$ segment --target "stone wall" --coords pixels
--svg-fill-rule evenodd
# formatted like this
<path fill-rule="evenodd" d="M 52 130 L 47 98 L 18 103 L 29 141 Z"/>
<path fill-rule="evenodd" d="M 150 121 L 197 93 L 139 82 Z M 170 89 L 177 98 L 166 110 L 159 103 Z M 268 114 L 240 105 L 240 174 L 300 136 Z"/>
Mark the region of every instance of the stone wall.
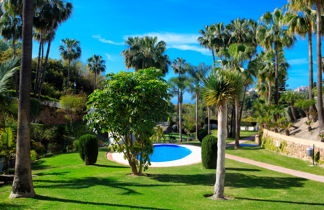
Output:
<path fill-rule="evenodd" d="M 307 148 L 315 146 L 315 154 L 319 153 L 320 157 L 320 163 L 323 164 L 324 162 L 324 143 L 322 142 L 297 138 L 280 134 L 264 129 L 263 131 L 262 142 L 262 146 L 267 149 L 270 150 L 278 152 L 282 154 L 288 155 L 289 156 L 309 161 L 313 160 L 311 158 L 307 156 L 306 152 Z"/>

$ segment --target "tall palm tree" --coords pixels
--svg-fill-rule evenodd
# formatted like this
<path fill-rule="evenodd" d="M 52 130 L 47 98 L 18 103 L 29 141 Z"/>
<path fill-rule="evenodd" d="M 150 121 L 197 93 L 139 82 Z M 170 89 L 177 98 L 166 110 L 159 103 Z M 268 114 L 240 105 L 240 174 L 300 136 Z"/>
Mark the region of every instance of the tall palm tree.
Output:
<path fill-rule="evenodd" d="M 80 42 L 76 40 L 72 39 L 65 39 L 63 40 L 62 41 L 63 45 L 60 46 L 59 49 L 61 57 L 68 62 L 68 72 L 67 85 L 69 88 L 70 84 L 70 73 L 72 60 L 73 61 L 81 57 L 81 51 Z"/>
<path fill-rule="evenodd" d="M 258 39 L 261 46 L 268 50 L 274 50 L 275 54 L 275 79 L 274 98 L 275 104 L 278 105 L 279 101 L 279 76 L 278 72 L 279 66 L 279 53 L 284 50 L 284 48 L 292 46 L 295 40 L 294 36 L 288 33 L 288 29 L 285 28 L 284 21 L 284 16 L 283 11 L 279 9 L 275 9 L 272 13 L 268 12 L 263 15 L 260 20 L 261 24 L 258 29 Z"/>
<path fill-rule="evenodd" d="M 184 75 L 188 70 L 189 68 L 189 66 L 184 59 L 180 58 L 176 58 L 172 63 L 171 66 L 174 72 L 174 73 L 178 74 L 178 79 L 176 80 L 174 79 L 170 81 L 175 84 L 172 85 L 179 87 L 178 94 L 178 119 L 179 117 L 178 125 L 180 141 L 182 142 L 182 106 L 183 96 L 183 92 L 187 86 L 184 86 L 187 79 Z"/>
<path fill-rule="evenodd" d="M 285 21 L 289 29 L 288 31 L 299 35 L 303 38 L 305 38 L 307 34 L 308 42 L 308 46 L 309 68 L 309 84 L 308 97 L 311 101 L 314 98 L 313 93 L 314 84 L 313 79 L 313 31 L 315 31 L 316 17 L 316 11 L 312 10 L 312 8 L 300 5 L 298 8 L 294 3 L 295 2 L 290 2 L 287 6 L 289 10 L 285 15 L 286 16 Z M 316 111 L 316 107 L 315 106 L 311 106 L 310 108 L 310 112 Z"/>
<path fill-rule="evenodd" d="M 103 60 L 102 56 L 97 55 L 93 55 L 92 57 L 88 59 L 88 67 L 90 71 L 94 73 L 94 88 L 98 87 L 97 86 L 97 75 L 105 71 L 106 67 L 105 62 L 105 60 Z"/>
<path fill-rule="evenodd" d="M 160 69 L 165 75 L 168 71 L 168 67 L 169 63 L 168 57 L 165 53 L 166 49 L 166 43 L 163 41 L 158 41 L 158 37 L 152 37 L 147 36 L 143 37 L 129 37 L 126 43 L 128 45 L 128 49 L 124 50 L 121 54 L 124 56 L 125 62 L 127 68 L 134 68 L 136 72 L 140 69 L 143 69 L 153 67 Z"/>
<path fill-rule="evenodd" d="M 238 72 L 230 71 L 218 70 L 216 71 L 214 70 L 207 79 L 204 80 L 204 88 L 203 93 L 206 102 L 208 106 L 216 106 L 218 113 L 218 140 L 217 144 L 218 148 L 217 155 L 216 180 L 214 188 L 214 193 L 213 197 L 216 199 L 224 199 L 225 168 L 225 152 L 227 133 L 227 104 L 229 100 L 232 100 L 240 94 L 242 90 L 243 84 L 241 76 Z"/>
<path fill-rule="evenodd" d="M 197 66 L 190 66 L 188 69 L 188 74 L 190 75 L 190 79 L 191 83 L 190 88 L 191 92 L 195 94 L 195 111 L 196 131 L 196 140 L 198 140 L 198 133 L 199 125 L 198 123 L 199 119 L 198 112 L 199 100 L 201 89 L 201 83 L 203 79 L 204 79 L 211 68 L 210 66 L 206 65 L 203 63 L 202 63 Z"/>
<path fill-rule="evenodd" d="M 11 198 L 30 197 L 34 197 L 35 194 L 32 182 L 31 164 L 30 155 L 30 95 L 31 77 L 32 55 L 32 42 L 33 16 L 34 12 L 33 7 L 33 0 L 23 0 L 23 17 L 22 50 L 22 61 L 20 75 L 19 95 L 18 120 L 17 138 L 16 149 L 16 153 L 15 174 L 12 189 L 10 196 Z"/>
<path fill-rule="evenodd" d="M 322 83 L 323 85 L 322 76 L 322 24 L 322 15 L 324 8 L 324 0 L 299 0 L 301 1 L 294 0 L 290 0 L 291 3 L 298 8 L 303 7 L 311 7 L 311 9 L 314 5 L 316 9 L 316 34 L 317 44 L 316 42 L 317 53 L 316 57 L 317 57 L 317 98 L 317 109 L 319 124 L 319 128 L 320 132 L 324 130 L 324 119 L 323 98 L 323 94 Z"/>
<path fill-rule="evenodd" d="M 34 27 L 36 31 L 34 36 L 36 40 L 40 43 L 39 45 L 38 62 L 36 70 L 36 88 L 40 94 L 42 80 L 42 76 L 48 62 L 49 55 L 51 46 L 51 42 L 55 39 L 55 33 L 59 25 L 63 22 L 67 20 L 70 16 L 72 12 L 72 4 L 61 0 L 50 0 L 48 1 L 40 1 L 39 5 L 37 5 L 38 8 L 35 13 L 34 22 Z M 47 42 L 47 48 L 45 57 L 44 61 L 44 46 Z"/>

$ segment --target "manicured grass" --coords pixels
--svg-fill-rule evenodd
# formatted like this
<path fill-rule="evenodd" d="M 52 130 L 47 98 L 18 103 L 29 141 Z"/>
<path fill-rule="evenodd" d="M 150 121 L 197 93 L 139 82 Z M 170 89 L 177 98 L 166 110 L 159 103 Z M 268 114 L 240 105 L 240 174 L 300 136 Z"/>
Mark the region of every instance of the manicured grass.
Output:
<path fill-rule="evenodd" d="M 34 167 L 34 184 L 37 197 L 33 199 L 20 199 L 12 200 L 8 199 L 11 186 L 0 186 L 0 209 L 17 209 L 21 208 L 28 209 L 130 209 L 134 208 L 143 209 L 270 209 L 324 209 L 323 197 L 324 189 L 324 183 L 320 183 L 286 175 L 234 161 L 226 160 L 226 195 L 232 197 L 234 200 L 216 201 L 205 198 L 204 195 L 212 193 L 215 179 L 215 170 L 207 170 L 202 168 L 201 164 L 181 167 L 159 168 L 152 168 L 147 171 L 150 175 L 143 177 L 129 176 L 130 168 L 105 160 L 105 151 L 100 151 L 98 165 L 92 166 L 84 166 L 77 153 L 65 154 L 43 159 Z"/>
<path fill-rule="evenodd" d="M 270 151 L 263 149 L 259 147 L 242 147 L 237 150 L 232 149 L 234 148 L 229 148 L 227 149 L 227 153 L 238 156 L 262 162 L 280 166 L 285 167 L 291 169 L 297 170 L 324 176 L 324 168 L 319 166 L 314 166 L 316 167 L 310 166 L 312 162 L 309 162 L 289 157 Z M 247 142 L 247 144 L 252 143 L 254 142 Z"/>

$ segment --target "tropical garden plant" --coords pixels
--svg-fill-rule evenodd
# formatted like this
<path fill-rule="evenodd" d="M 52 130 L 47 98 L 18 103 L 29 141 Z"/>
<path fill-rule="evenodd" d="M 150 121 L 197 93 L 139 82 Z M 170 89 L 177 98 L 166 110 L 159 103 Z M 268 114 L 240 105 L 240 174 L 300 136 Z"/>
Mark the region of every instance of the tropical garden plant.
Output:
<path fill-rule="evenodd" d="M 85 117 L 90 127 L 101 133 L 108 133 L 113 142 L 111 142 L 111 150 L 118 152 L 122 152 L 128 161 L 134 175 L 142 175 L 144 170 L 150 165 L 149 155 L 153 152 L 153 145 L 150 137 L 154 134 L 154 129 L 157 123 L 164 120 L 170 108 L 168 101 L 170 96 L 168 92 L 169 84 L 162 78 L 163 74 L 160 70 L 153 68 L 131 72 L 121 72 L 117 74 L 112 74 L 108 75 L 104 88 L 95 90 L 89 97 L 88 106 L 88 113 Z"/>
<path fill-rule="evenodd" d="M 218 138 L 217 147 L 217 159 L 216 178 L 216 182 L 214 188 L 214 193 L 213 198 L 218 199 L 224 199 L 225 170 L 225 152 L 227 133 L 227 106 L 229 101 L 234 99 L 242 92 L 243 84 L 242 78 L 238 72 L 226 71 L 221 69 L 217 69 L 212 71 L 208 78 L 204 80 L 204 89 L 203 94 L 205 98 L 207 105 L 212 106 L 216 106 L 218 113 L 218 127 L 217 140 Z"/>

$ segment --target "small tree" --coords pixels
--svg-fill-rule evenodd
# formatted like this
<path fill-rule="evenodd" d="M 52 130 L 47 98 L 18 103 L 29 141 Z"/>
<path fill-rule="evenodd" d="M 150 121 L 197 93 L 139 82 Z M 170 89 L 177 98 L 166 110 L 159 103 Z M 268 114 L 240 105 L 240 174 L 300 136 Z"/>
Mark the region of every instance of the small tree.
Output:
<path fill-rule="evenodd" d="M 83 161 L 84 160 L 86 165 L 92 165 L 96 163 L 98 154 L 98 141 L 96 136 L 90 134 L 86 134 L 86 135 L 81 136 L 78 141 L 78 149 L 81 157 Z"/>
<path fill-rule="evenodd" d="M 108 133 L 116 141 L 110 145 L 114 152 L 122 152 L 128 161 L 134 175 L 141 175 L 144 168 L 144 171 L 150 164 L 149 156 L 153 151 L 153 146 L 151 138 L 154 132 L 154 128 L 159 121 L 166 120 L 169 108 L 168 101 L 170 97 L 168 93 L 168 84 L 161 78 L 163 75 L 161 71 L 154 68 L 144 69 L 136 72 L 121 72 L 117 74 L 112 74 L 108 75 L 106 83 L 103 89 L 96 90 L 89 96 L 88 107 L 88 113 L 85 117 L 90 127 L 102 133 Z"/>

